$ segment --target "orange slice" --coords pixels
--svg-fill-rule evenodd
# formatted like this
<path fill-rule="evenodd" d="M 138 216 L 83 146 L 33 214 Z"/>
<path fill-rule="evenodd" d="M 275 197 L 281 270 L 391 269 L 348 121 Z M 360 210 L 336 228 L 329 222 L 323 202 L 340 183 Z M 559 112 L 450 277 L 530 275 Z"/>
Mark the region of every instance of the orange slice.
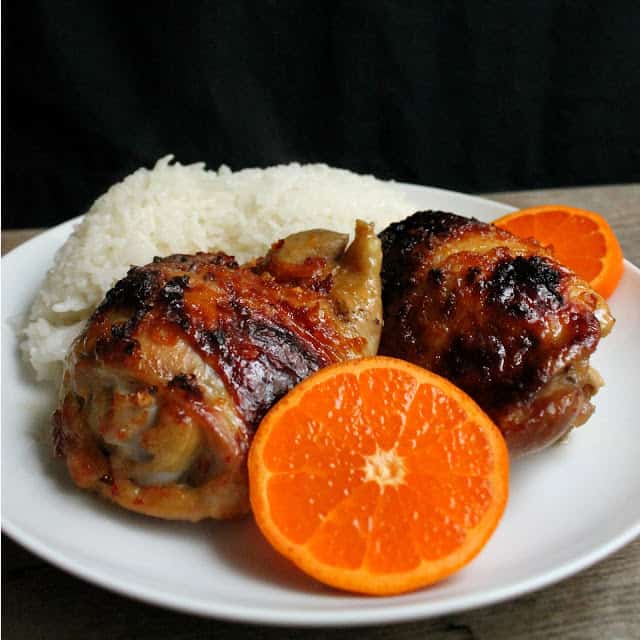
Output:
<path fill-rule="evenodd" d="M 439 581 L 468 563 L 485 545 L 504 511 L 508 492 L 508 452 L 499 430 L 468 395 L 443 378 L 405 361 L 383 357 L 375 357 L 333 365 L 324 369 L 299 384 L 269 412 L 260 425 L 249 454 L 250 499 L 258 526 L 273 546 L 305 572 L 324 583 L 346 590 L 370 594 L 397 594 Z"/>
<path fill-rule="evenodd" d="M 520 210 L 499 218 L 493 224 L 523 238 L 534 238 L 544 245 L 549 246 L 557 259 L 590 284 L 592 288 L 606 298 L 613 293 L 621 277 L 623 270 L 623 255 L 618 241 L 608 222 L 597 213 L 563 205 L 545 205 Z"/>

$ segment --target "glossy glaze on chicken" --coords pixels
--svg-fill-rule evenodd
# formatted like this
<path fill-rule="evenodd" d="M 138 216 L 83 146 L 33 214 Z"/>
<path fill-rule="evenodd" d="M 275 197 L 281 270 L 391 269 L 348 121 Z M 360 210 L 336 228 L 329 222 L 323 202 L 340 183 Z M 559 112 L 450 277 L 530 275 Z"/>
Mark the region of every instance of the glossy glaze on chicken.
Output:
<path fill-rule="evenodd" d="M 65 457 L 71 476 L 78 487 L 93 490 L 124 507 L 158 517 L 193 520 L 231 517 L 248 511 L 246 456 L 250 440 L 259 422 L 271 405 L 302 379 L 327 364 L 376 353 L 381 329 L 380 242 L 369 225 L 358 221 L 354 242 L 347 248 L 348 236 L 319 229 L 295 234 L 276 244 L 267 256 L 241 268 L 227 254 L 174 255 L 131 270 L 109 293 L 73 346 L 67 360 L 59 408 L 54 417 L 54 442 L 57 453 Z"/>
<path fill-rule="evenodd" d="M 494 226 L 448 213 L 423 211 L 392 225 L 380 234 L 383 246 L 383 290 L 384 324 L 380 353 L 403 358 L 445 376 L 472 396 L 500 427 L 513 454 L 524 454 L 543 448 L 589 418 L 594 409 L 590 400 L 603 382 L 588 363 L 600 339 L 608 333 L 614 323 L 604 300 L 568 269 L 556 262 L 548 251 L 535 242 L 522 240 Z"/>

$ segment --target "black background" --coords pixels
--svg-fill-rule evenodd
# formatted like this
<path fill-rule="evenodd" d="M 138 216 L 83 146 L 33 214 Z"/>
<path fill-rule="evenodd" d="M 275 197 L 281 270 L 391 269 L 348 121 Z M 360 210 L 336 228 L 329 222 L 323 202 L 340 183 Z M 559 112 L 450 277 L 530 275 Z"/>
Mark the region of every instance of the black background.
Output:
<path fill-rule="evenodd" d="M 114 181 L 172 151 L 182 163 L 204 160 L 213 168 L 224 162 L 234 169 L 293 161 L 318 161 L 394 179 L 472 191 L 637 181 L 640 177 L 640 13 L 637 2 L 498 1 L 486 2 L 313 1 L 274 0 L 267 2 L 12 2 L 3 4 L 3 227 L 46 226 L 82 213 Z"/>

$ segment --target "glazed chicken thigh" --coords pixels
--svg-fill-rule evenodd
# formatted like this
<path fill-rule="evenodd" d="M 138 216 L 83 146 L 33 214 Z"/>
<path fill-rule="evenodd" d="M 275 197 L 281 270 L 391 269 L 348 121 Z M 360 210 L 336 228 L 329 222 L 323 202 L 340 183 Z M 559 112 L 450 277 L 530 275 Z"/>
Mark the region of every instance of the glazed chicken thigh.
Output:
<path fill-rule="evenodd" d="M 498 425 L 513 455 L 533 452 L 548 445 L 588 419 L 594 409 L 590 400 L 603 382 L 588 362 L 600 339 L 612 329 L 613 321 L 605 301 L 575 274 L 555 261 L 550 252 L 534 241 L 522 240 L 494 226 L 448 213 L 427 211 L 418 213 L 382 231 L 384 324 L 380 352 L 414 362 L 447 378 L 471 395 Z"/>
<path fill-rule="evenodd" d="M 381 329 L 380 242 L 369 225 L 357 221 L 355 238 L 349 247 L 346 235 L 323 230 L 304 231 L 277 242 L 267 256 L 240 268 L 233 258 L 222 253 L 168 256 L 143 267 L 134 267 L 112 288 L 68 353 L 59 409 L 54 415 L 54 445 L 58 454 L 65 457 L 71 477 L 79 487 L 92 490 L 126 508 L 157 517 L 192 520 L 233 517 L 249 510 L 245 457 L 253 434 L 265 412 L 294 385 L 326 364 L 376 353 Z"/>

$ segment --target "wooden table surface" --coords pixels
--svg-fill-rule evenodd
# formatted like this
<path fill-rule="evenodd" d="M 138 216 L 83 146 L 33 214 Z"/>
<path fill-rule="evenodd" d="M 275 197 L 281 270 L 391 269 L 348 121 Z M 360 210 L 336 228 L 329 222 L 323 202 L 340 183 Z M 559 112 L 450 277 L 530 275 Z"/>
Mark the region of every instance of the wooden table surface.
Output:
<path fill-rule="evenodd" d="M 485 639 L 489 640 L 544 639 L 640 639 L 640 538 L 600 563 L 561 583 L 505 603 L 429 620 L 360 629 L 290 629 L 247 626 L 184 615 L 127 599 L 68 575 L 26 551 L 3 535 L 2 542 L 2 633 L 3 639 L 63 638 L 89 640 L 95 638 L 151 640 L 183 640 L 209 637 L 242 639 L 301 638 L 305 639 L 352 638 L 405 639 L 422 638 L 454 640 Z M 599 211 L 608 219 L 620 240 L 626 258 L 640 266 L 640 184 L 485 194 L 489 198 L 520 207 L 546 203 L 562 203 Z M 2 254 L 36 234 L 38 230 L 2 231 Z"/>

